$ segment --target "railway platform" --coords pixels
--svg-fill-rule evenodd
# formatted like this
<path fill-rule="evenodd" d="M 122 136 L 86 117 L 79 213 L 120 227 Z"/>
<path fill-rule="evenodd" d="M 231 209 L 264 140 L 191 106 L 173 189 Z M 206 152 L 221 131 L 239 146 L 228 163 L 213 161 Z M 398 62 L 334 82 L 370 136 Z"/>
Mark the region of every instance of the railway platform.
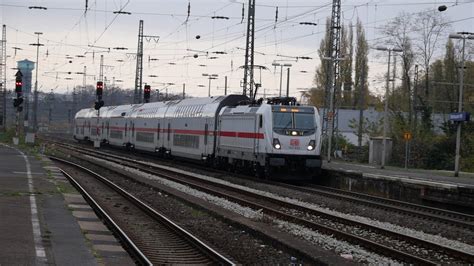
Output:
<path fill-rule="evenodd" d="M 0 144 L 0 265 L 134 265 L 133 261 L 110 232 L 102 223 L 82 197 L 69 183 L 55 166 L 48 159 L 38 155 L 28 155 L 14 147 Z"/>
<path fill-rule="evenodd" d="M 472 209 L 474 208 L 474 173 L 460 172 L 460 177 L 454 177 L 453 171 L 411 169 L 407 169 L 387 166 L 383 169 L 376 165 L 361 164 L 334 160 L 329 163 L 326 160 L 323 164 L 323 169 L 330 174 L 322 178 L 321 182 L 325 185 L 389 198 L 407 201 L 415 203 L 428 203 L 435 207 L 443 205 L 447 208 L 455 207 L 458 211 L 464 211 L 466 207 Z"/>

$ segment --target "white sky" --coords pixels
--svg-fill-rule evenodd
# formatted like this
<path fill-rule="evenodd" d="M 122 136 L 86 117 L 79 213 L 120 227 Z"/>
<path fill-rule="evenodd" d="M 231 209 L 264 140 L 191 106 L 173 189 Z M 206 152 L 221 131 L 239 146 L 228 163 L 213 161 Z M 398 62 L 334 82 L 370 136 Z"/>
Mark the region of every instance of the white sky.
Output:
<path fill-rule="evenodd" d="M 228 85 L 230 93 L 241 93 L 240 83 L 243 77 L 243 70 L 238 68 L 244 64 L 246 20 L 241 24 L 242 3 L 248 1 L 236 0 L 88 0 L 89 9 L 84 16 L 85 0 L 0 0 L 1 23 L 7 25 L 7 87 L 13 88 L 16 61 L 27 59 L 36 62 L 36 47 L 28 45 L 37 41 L 34 32 L 44 32 L 40 37 L 41 46 L 39 57 L 39 86 L 42 91 L 66 92 L 76 85 L 82 85 L 83 77 L 73 72 L 83 72 L 83 67 L 87 66 L 87 83 L 93 85 L 99 74 L 100 55 L 104 55 L 105 66 L 104 74 L 111 84 L 114 78 L 123 81 L 115 83 L 124 88 L 134 88 L 136 60 L 131 54 L 136 53 L 139 19 L 144 20 L 144 35 L 160 35 L 159 43 L 144 41 L 143 83 L 151 84 L 153 89 L 161 89 L 164 83 L 175 83 L 168 88 L 172 92 L 180 93 L 185 82 L 187 93 L 196 96 L 207 96 L 208 80 L 202 73 L 219 74 L 218 79 L 212 81 L 212 95 L 223 94 L 224 76 L 228 76 Z M 280 81 L 280 68 L 275 69 L 271 65 L 274 60 L 284 63 L 291 63 L 290 94 L 297 97 L 299 88 L 311 88 L 315 67 L 320 63 L 317 53 L 320 41 L 324 34 L 326 17 L 331 15 L 331 1 L 257 0 L 256 16 L 255 63 L 269 68 L 262 71 L 262 82 L 267 94 L 278 94 Z M 343 23 L 355 22 L 358 17 L 363 21 L 370 46 L 374 46 L 383 40 L 378 29 L 401 11 L 416 13 L 428 9 L 437 12 L 438 5 L 445 4 L 449 8 L 443 13 L 447 21 L 452 21 L 450 32 L 473 31 L 474 11 L 474 0 L 460 1 L 406 0 L 361 0 L 347 1 L 342 0 Z M 370 50 L 370 89 L 378 93 L 383 91 L 382 75 L 386 68 L 386 55 Z M 313 57 L 313 60 L 297 60 L 277 55 Z M 191 15 L 185 24 L 188 1 L 191 6 Z M 197 59 L 192 56 L 197 53 L 186 49 L 209 52 L 208 57 L 201 51 Z M 122 8 L 132 15 L 112 14 Z M 314 22 L 318 26 L 302 26 L 299 22 Z M 439 56 L 447 39 L 447 35 L 440 42 Z M 211 19 L 212 16 L 229 16 L 228 20 Z M 278 22 L 274 23 L 276 5 L 279 9 Z M 28 9 L 32 6 L 44 6 L 48 10 Z M 260 78 L 260 73 L 257 69 L 254 75 L 257 83 Z M 283 79 L 283 91 L 286 87 L 286 70 Z M 117 50 L 113 47 L 125 47 L 129 50 Z M 224 52 L 227 54 L 213 54 L 213 52 Z M 105 47 L 110 49 L 97 48 L 89 46 Z M 14 47 L 22 48 L 15 52 Z"/>

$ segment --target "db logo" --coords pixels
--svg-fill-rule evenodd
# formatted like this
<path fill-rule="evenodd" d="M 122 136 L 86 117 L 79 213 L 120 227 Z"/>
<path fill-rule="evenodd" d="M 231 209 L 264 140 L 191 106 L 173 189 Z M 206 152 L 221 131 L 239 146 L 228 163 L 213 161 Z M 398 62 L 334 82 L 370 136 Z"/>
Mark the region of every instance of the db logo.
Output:
<path fill-rule="evenodd" d="M 300 143 L 299 139 L 291 139 L 290 142 L 290 146 L 299 146 L 300 144 Z"/>

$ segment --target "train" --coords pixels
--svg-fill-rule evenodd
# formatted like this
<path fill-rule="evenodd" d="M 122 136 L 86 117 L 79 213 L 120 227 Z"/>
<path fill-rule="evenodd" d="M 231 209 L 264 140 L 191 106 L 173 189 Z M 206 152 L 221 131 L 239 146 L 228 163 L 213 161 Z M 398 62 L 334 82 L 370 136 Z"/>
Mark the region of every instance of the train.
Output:
<path fill-rule="evenodd" d="M 265 99 L 251 100 L 243 95 L 227 95 L 222 96 L 191 98 L 168 101 L 103 107 L 98 110 L 90 108 L 80 110 L 75 114 L 74 129 L 74 138 L 78 141 L 96 141 L 108 145 L 149 152 L 165 157 L 176 157 L 203 162 L 217 168 L 234 170 L 247 169 L 264 178 L 276 178 L 316 177 L 320 174 L 322 165 L 321 152 L 321 120 L 317 107 L 299 105 L 294 97 L 277 97 Z"/>

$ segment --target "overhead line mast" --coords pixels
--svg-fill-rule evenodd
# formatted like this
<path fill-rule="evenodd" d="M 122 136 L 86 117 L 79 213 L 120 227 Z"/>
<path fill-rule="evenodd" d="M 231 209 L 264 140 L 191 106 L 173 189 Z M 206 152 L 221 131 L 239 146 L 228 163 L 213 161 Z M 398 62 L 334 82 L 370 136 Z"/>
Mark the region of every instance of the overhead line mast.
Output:
<path fill-rule="evenodd" d="M 1 107 L 0 112 L 1 110 L 0 119 L 0 127 L 2 130 L 6 130 L 6 122 L 7 118 L 6 109 L 6 74 L 6 39 L 6 25 L 3 25 L 2 30 L 2 34 L 0 54 L 0 92 L 1 96 L 0 101 Z"/>
<path fill-rule="evenodd" d="M 141 103 L 143 102 L 142 93 L 142 87 L 143 81 L 142 83 L 143 73 L 143 40 L 145 37 L 147 41 L 154 40 L 157 44 L 160 38 L 161 37 L 154 35 L 145 35 L 143 34 L 144 24 L 143 20 L 140 20 L 139 24 L 138 43 L 138 47 L 136 56 L 137 60 L 136 71 L 135 85 L 134 96 L 134 103 L 136 104 Z"/>
<path fill-rule="evenodd" d="M 134 99 L 134 103 L 137 104 L 141 102 L 141 98 L 142 92 L 141 94 L 143 67 L 143 20 L 140 20 L 139 23 L 138 45 L 137 54 L 136 75 L 135 82 Z"/>
<path fill-rule="evenodd" d="M 253 84 L 254 60 L 254 47 L 255 15 L 255 0 L 249 0 L 248 13 L 247 33 L 246 44 L 245 62 L 244 71 L 243 95 L 247 95 L 248 90 L 248 96 L 252 99 L 255 97 L 253 89 L 254 82 Z"/>
<path fill-rule="evenodd" d="M 336 100 L 338 99 L 340 86 L 339 78 L 340 66 L 339 60 L 340 61 L 344 59 L 340 57 L 341 35 L 341 0 L 333 0 L 331 20 L 331 31 L 329 43 L 329 48 L 327 52 L 327 56 L 325 59 L 330 60 L 328 61 L 327 82 L 326 89 L 325 110 L 323 114 L 323 129 L 326 133 L 328 141 L 327 150 L 327 159 L 329 163 L 331 161 L 332 141 L 334 133 L 334 122 L 337 118 L 338 114 L 335 111 L 335 105 L 337 106 Z"/>

